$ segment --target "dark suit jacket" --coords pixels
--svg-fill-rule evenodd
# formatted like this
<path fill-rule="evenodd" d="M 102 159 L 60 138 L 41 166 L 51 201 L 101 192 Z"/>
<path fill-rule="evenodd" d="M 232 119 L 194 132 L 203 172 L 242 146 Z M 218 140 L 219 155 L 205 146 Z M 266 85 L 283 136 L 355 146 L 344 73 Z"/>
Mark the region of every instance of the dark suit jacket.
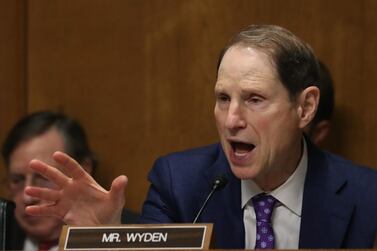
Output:
<path fill-rule="evenodd" d="M 141 223 L 188 223 L 192 222 L 210 191 L 213 180 L 220 174 L 224 173 L 229 177 L 229 181 L 225 188 L 214 193 L 198 221 L 205 223 L 214 223 L 215 247 L 220 248 L 244 248 L 244 236 L 243 211 L 241 207 L 241 191 L 240 180 L 233 175 L 220 145 L 216 144 L 210 146 L 173 154 L 158 159 L 149 175 L 151 184 L 141 217 Z M 299 243 L 299 248 L 368 248 L 372 247 L 377 231 L 377 172 L 371 169 L 359 166 L 332 154 L 320 150 L 308 142 L 308 169 L 305 182 Z"/>
<path fill-rule="evenodd" d="M 7 219 L 7 226 L 3 226 L 6 228 L 6 232 L 4 246 L 6 248 L 1 248 L 0 250 L 23 250 L 23 248 L 24 242 L 26 237 L 24 232 L 17 223 L 17 222 L 14 216 L 13 211 L 9 212 L 6 217 Z M 136 213 L 126 209 L 125 208 L 122 212 L 122 223 L 125 224 L 133 224 L 138 223 L 139 219 L 139 214 Z"/>

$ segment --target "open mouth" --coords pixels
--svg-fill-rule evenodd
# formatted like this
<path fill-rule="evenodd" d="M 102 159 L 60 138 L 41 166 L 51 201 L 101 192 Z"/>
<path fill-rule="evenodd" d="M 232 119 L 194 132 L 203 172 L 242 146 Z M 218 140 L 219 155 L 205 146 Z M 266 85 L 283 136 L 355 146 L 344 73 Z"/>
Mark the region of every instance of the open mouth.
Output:
<path fill-rule="evenodd" d="M 234 155 L 238 157 L 243 157 L 245 156 L 255 148 L 255 145 L 247 143 L 234 141 L 231 141 L 230 144 L 232 148 Z"/>

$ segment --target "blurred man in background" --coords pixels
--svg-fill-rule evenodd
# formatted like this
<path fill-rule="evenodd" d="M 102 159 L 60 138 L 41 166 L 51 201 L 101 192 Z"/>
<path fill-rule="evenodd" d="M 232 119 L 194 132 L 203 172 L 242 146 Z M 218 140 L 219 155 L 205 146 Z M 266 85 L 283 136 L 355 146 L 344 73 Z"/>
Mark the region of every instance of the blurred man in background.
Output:
<path fill-rule="evenodd" d="M 97 160 L 89 146 L 85 132 L 78 122 L 62 114 L 48 111 L 34 113 L 21 119 L 11 130 L 7 136 L 3 144 L 2 153 L 7 173 L 7 180 L 11 198 L 16 206 L 14 213 L 17 224 L 12 227 L 11 233 L 7 233 L 7 248 L 14 250 L 57 250 L 58 240 L 63 224 L 62 220 L 52 217 L 33 217 L 25 213 L 25 206 L 42 204 L 42 201 L 29 196 L 24 193 L 25 186 L 32 185 L 44 188 L 55 188 L 54 184 L 39 174 L 34 172 L 28 167 L 31 159 L 38 158 L 52 165 L 56 165 L 56 163 L 52 158 L 52 154 L 56 151 L 65 151 L 78 161 L 89 174 L 93 175 L 97 166 Z M 134 223 L 136 220 L 136 215 L 130 212 L 127 215 L 127 223 Z"/>

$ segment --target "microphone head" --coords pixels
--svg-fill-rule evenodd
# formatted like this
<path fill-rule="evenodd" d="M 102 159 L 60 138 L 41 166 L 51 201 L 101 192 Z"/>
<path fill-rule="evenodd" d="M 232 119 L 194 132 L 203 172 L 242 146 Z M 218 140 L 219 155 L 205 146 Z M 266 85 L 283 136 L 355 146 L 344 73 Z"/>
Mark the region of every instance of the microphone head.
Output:
<path fill-rule="evenodd" d="M 222 188 L 227 184 L 228 180 L 227 176 L 223 174 L 221 174 L 217 176 L 213 182 L 212 187 L 212 189 L 220 189 Z"/>

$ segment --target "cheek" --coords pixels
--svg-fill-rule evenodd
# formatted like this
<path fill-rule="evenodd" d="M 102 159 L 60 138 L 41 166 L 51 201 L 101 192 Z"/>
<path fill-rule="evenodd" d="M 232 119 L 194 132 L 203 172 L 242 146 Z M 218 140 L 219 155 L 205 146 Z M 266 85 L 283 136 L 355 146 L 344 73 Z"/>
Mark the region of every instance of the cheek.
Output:
<path fill-rule="evenodd" d="M 287 132 L 287 126 L 289 127 L 290 122 L 288 122 L 285 118 L 281 118 L 279 114 L 275 114 L 270 116 L 261 116 L 255 119 L 250 123 L 258 135 L 262 143 L 269 148 L 276 144 L 280 144 L 284 137 L 286 137 L 289 132 Z"/>
<path fill-rule="evenodd" d="M 274 112 L 267 114 L 259 119 L 260 128 L 261 127 L 270 130 L 273 132 L 280 133 L 284 133 L 283 131 L 284 129 L 293 128 L 297 120 L 297 116 L 294 111 L 295 110 L 287 108 L 281 107 L 285 109 L 276 109 Z"/>
<path fill-rule="evenodd" d="M 24 207 L 23 203 L 20 202 L 20 203 L 15 202 L 15 214 L 16 218 L 20 221 L 23 221 L 23 218 L 22 218 L 25 213 L 25 205 Z"/>
<path fill-rule="evenodd" d="M 260 131 L 262 132 L 268 130 L 272 125 L 272 124 L 269 118 L 263 117 L 259 117 L 261 118 L 256 119 L 251 123 L 254 124 L 254 128 L 255 127 Z"/>
<path fill-rule="evenodd" d="M 217 109 L 215 107 L 214 114 L 216 125 L 218 129 L 219 130 L 221 130 L 224 126 L 224 122 L 225 124 L 224 118 L 225 118 L 222 112 L 221 112 Z"/>
<path fill-rule="evenodd" d="M 269 116 L 257 116 L 259 117 L 253 116 L 253 118 L 254 119 L 250 120 L 248 124 L 255 130 L 260 137 L 264 137 L 268 136 L 270 131 L 273 131 L 274 125 L 274 118 Z"/>
<path fill-rule="evenodd" d="M 17 192 L 19 193 L 13 194 L 11 195 L 11 199 L 17 206 L 19 205 L 23 205 L 23 196 L 22 192 Z"/>

